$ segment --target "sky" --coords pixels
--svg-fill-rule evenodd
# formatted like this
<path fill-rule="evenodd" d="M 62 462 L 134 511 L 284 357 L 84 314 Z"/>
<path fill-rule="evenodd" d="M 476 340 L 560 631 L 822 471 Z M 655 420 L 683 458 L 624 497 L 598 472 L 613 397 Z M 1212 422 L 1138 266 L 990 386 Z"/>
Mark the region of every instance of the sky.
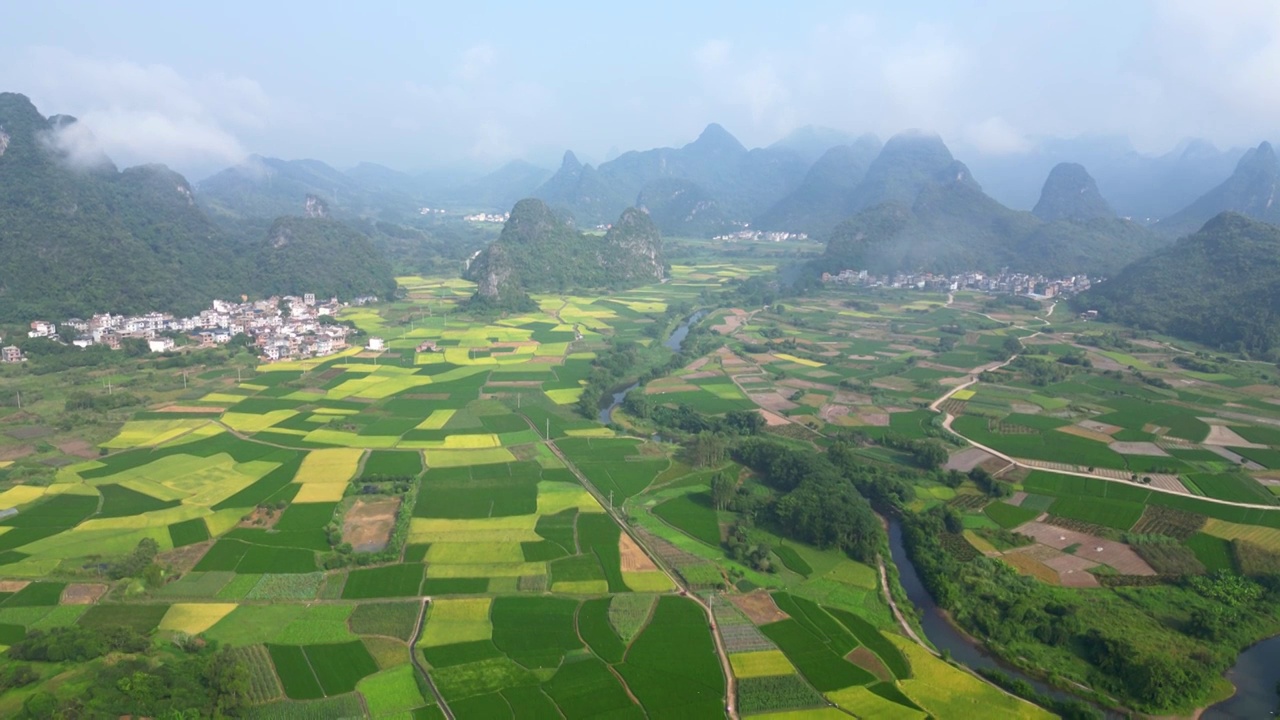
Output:
<path fill-rule="evenodd" d="M 439 168 L 490 168 L 516 158 L 554 167 L 565 148 L 596 162 L 624 150 L 685 145 L 710 122 L 719 122 L 749 147 L 768 145 L 798 127 L 811 124 L 886 137 L 910 127 L 937 132 L 958 152 L 998 155 L 1030 153 L 1044 137 L 1125 136 L 1143 153 L 1161 153 L 1188 137 L 1204 137 L 1222 148 L 1256 144 L 1280 127 L 1280 3 L 1273 0 L 970 0 L 966 2 L 589 2 L 499 3 L 273 1 L 202 3 L 143 0 L 115 3 L 46 1 L 10 4 L 0 25 L 0 90 L 25 93 L 44 114 L 75 114 L 120 166 L 160 161 L 197 178 L 256 153 L 289 159 L 317 158 L 343 169 L 367 160 L 412 173 Z"/>

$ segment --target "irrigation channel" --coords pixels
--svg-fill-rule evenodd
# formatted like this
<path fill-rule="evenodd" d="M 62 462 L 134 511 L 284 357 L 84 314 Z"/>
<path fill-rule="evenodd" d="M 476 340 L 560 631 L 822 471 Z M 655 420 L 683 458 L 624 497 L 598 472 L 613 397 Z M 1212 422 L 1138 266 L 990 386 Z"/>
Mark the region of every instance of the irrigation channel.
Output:
<path fill-rule="evenodd" d="M 708 313 L 704 310 L 698 310 L 674 329 L 663 345 L 675 352 L 680 352 L 684 340 L 687 336 L 692 325 L 695 324 Z M 614 411 L 623 401 L 627 394 L 639 386 L 638 382 L 632 384 L 617 392 L 613 393 L 611 402 L 600 410 L 598 417 L 599 422 L 606 425 L 612 422 L 612 416 Z"/>
<path fill-rule="evenodd" d="M 901 527 L 896 520 L 889 520 L 889 535 L 892 558 L 899 570 L 901 584 L 911 602 L 920 610 L 922 627 L 929 641 L 940 650 L 947 650 L 951 657 L 973 669 L 994 668 L 1027 682 L 1041 693 L 1063 700 L 1081 700 L 1080 697 L 1052 687 L 1013 668 L 1000 663 L 981 649 L 980 645 L 957 630 L 945 616 L 925 588 L 902 543 Z M 1227 678 L 1237 689 L 1232 698 L 1207 708 L 1200 717 L 1204 720 L 1234 720 L 1272 717 L 1277 705 L 1277 670 L 1280 666 L 1280 635 L 1257 643 L 1240 655 L 1235 666 L 1227 673 Z M 663 344 L 678 353 L 691 327 L 706 315 L 706 311 L 698 311 L 677 326 Z M 611 402 L 601 409 L 597 419 L 603 424 L 611 423 L 614 410 L 622 403 L 627 394 L 638 387 L 638 382 L 612 394 Z M 1109 712 L 1107 717 L 1121 717 Z"/>

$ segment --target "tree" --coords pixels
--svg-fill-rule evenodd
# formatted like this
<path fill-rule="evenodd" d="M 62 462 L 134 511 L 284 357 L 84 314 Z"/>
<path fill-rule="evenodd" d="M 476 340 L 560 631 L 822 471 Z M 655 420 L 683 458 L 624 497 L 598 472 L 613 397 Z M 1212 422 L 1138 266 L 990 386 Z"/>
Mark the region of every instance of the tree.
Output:
<path fill-rule="evenodd" d="M 695 467 L 706 467 L 722 464 L 726 458 L 728 446 L 725 440 L 721 435 L 708 431 L 702 431 L 693 437 L 688 446 L 690 457 Z"/>
<path fill-rule="evenodd" d="M 716 474 L 712 479 L 710 485 L 713 504 L 717 510 L 725 510 L 734 497 L 737 491 L 737 482 L 726 473 L 721 472 Z"/>

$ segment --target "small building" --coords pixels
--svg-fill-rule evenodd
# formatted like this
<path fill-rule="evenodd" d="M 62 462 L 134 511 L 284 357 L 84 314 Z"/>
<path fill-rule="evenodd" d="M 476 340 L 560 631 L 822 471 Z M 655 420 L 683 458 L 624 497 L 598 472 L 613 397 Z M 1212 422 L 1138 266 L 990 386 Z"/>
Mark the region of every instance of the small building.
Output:
<path fill-rule="evenodd" d="M 316 306 L 316 297 L 314 293 L 304 293 L 303 300 L 304 298 L 304 304 L 308 306 Z"/>
<path fill-rule="evenodd" d="M 5 363 L 15 363 L 20 362 L 24 359 L 21 349 L 13 345 L 9 345 L 0 350 L 0 359 Z"/>
<path fill-rule="evenodd" d="M 148 340 L 148 346 L 151 353 L 161 353 L 171 351 L 175 348 L 175 344 L 172 338 L 164 337 Z"/>
<path fill-rule="evenodd" d="M 370 336 L 367 345 L 367 350 L 380 352 L 385 350 L 385 343 L 383 338 Z"/>
<path fill-rule="evenodd" d="M 417 352 L 421 353 L 426 352 L 438 352 L 437 343 L 433 340 L 426 340 L 417 347 Z"/>
<path fill-rule="evenodd" d="M 28 334 L 29 338 L 50 337 L 56 335 L 57 329 L 54 323 L 43 321 L 33 321 L 30 325 L 30 330 Z"/>

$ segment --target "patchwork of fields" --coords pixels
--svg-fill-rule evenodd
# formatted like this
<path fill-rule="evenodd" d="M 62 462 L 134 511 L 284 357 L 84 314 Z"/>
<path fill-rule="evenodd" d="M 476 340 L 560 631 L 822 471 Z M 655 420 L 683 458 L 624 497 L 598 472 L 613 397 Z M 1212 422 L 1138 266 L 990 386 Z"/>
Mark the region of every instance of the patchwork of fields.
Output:
<path fill-rule="evenodd" d="M 197 634 L 232 648 L 248 668 L 256 717 L 445 717 L 435 691 L 455 717 L 723 717 L 729 699 L 741 715 L 951 717 L 981 709 L 985 717 L 1039 717 L 1040 711 L 954 668 L 900 637 L 875 568 L 777 536 L 764 522 L 746 532 L 767 548 L 767 564 L 753 564 L 725 550 L 737 514 L 712 500 L 712 477 L 725 472 L 750 491 L 769 492 L 728 458 L 703 468 L 623 414 L 606 428 L 573 410 L 607 338 L 632 341 L 664 358 L 652 331 L 669 307 L 691 304 L 766 265 L 674 266 L 672 282 L 608 297 L 539 296 L 537 311 L 477 322 L 449 309 L 471 291 L 459 281 L 404 277 L 407 300 L 345 311 L 341 318 L 385 340 L 387 351 L 269 364 L 243 380 L 224 372 L 173 405 L 153 404 L 114 426 L 99 455 L 57 464 L 51 484 L 0 484 L 0 507 L 18 510 L 0 520 L 0 645 L 12 645 L 34 629 L 127 625 L 162 642 Z M 993 502 L 967 477 L 949 486 L 924 474 L 907 503 L 914 509 L 949 504 L 965 524 L 952 538 L 960 552 L 997 556 L 1044 582 L 1090 588 L 1100 575 L 1167 571 L 1265 566 L 1280 549 L 1280 512 L 1213 503 L 1277 504 L 1271 454 L 1280 454 L 1280 406 L 1258 402 L 1232 373 L 1193 378 L 1160 366 L 1166 354 L 1129 349 L 1147 372 L 1169 378 L 1167 389 L 1128 375 L 1068 371 L 1046 379 L 1041 365 L 990 372 L 944 405 L 957 432 L 1044 469 L 1001 476 L 1019 494 Z M 647 402 L 711 416 L 762 409 L 770 433 L 819 448 L 842 434 L 856 439 L 858 456 L 876 465 L 914 465 L 907 441 L 946 440 L 938 415 L 922 408 L 977 370 L 999 363 L 1002 344 L 1037 327 L 1032 310 L 982 308 L 979 298 L 908 293 L 872 304 L 825 292 L 761 310 L 720 309 L 703 322 L 724 328 L 725 346 L 643 387 Z M 1019 529 L 1059 528 L 1121 547 L 1124 533 L 1175 536 L 1181 550 L 1091 555 L 1047 541 L 1018 549 L 1000 543 Z M 1116 358 L 1089 348 L 1090 327 L 1027 339 L 1027 354 L 1055 367 L 1065 357 Z M 138 574 L 112 577 L 113 564 L 152 544 L 166 573 L 152 584 Z M 1117 482 L 1053 473 L 1054 469 L 1088 469 Z M 20 696 L 0 693 L 0 715 L 22 705 Z M 976 466 L 1001 473 L 1000 464 L 976 457 Z"/>

